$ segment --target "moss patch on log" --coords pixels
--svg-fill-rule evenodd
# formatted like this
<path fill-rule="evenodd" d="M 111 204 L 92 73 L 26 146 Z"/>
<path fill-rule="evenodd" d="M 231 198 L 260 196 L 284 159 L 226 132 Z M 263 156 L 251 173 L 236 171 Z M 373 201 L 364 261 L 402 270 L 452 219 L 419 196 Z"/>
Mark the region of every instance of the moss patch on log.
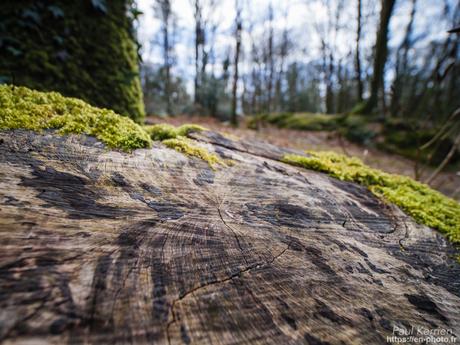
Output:
<path fill-rule="evenodd" d="M 144 126 L 145 131 L 149 134 L 152 140 L 161 141 L 161 140 L 172 139 L 182 136 L 184 137 L 193 132 L 198 132 L 206 129 L 202 126 L 191 124 L 185 124 L 179 127 L 175 127 L 169 124 L 158 124 L 152 125 Z"/>
<path fill-rule="evenodd" d="M 196 157 L 207 162 L 211 168 L 214 168 L 216 164 L 225 165 L 225 163 L 216 155 L 211 153 L 206 149 L 197 145 L 191 140 L 185 137 L 179 137 L 163 140 L 162 143 L 168 147 L 184 154 L 192 157 Z"/>
<path fill-rule="evenodd" d="M 111 110 L 94 107 L 78 99 L 65 97 L 56 92 L 41 92 L 22 87 L 6 85 L 0 85 L 0 130 L 27 129 L 39 132 L 48 129 L 56 129 L 58 134 L 84 134 L 96 137 L 111 148 L 117 148 L 127 151 L 151 146 L 152 140 L 160 141 L 167 146 L 189 156 L 197 157 L 205 161 L 212 167 L 218 164 L 225 165 L 218 156 L 199 146 L 186 137 L 189 133 L 205 130 L 202 126 L 187 124 L 177 127 L 167 124 L 160 124 L 149 126 L 140 126 L 130 119 L 119 115 Z"/>
<path fill-rule="evenodd" d="M 190 133 L 206 130 L 204 127 L 193 124 L 185 124 L 178 127 L 168 124 L 156 124 L 154 125 L 144 126 L 144 130 L 148 133 L 152 140 L 161 141 L 166 146 L 186 155 L 199 158 L 207 162 L 212 168 L 217 164 L 226 165 L 217 155 L 211 153 L 206 149 L 197 145 L 194 141 L 187 138 Z"/>
<path fill-rule="evenodd" d="M 310 156 L 290 155 L 283 156 L 282 162 L 326 173 L 341 180 L 356 182 L 367 187 L 374 194 L 397 205 L 418 222 L 439 230 L 446 235 L 449 240 L 456 244 L 460 244 L 460 204 L 425 185 L 408 177 L 383 172 L 367 166 L 357 158 L 351 158 L 332 152 L 307 152 Z"/>
<path fill-rule="evenodd" d="M 0 130 L 25 129 L 40 131 L 47 129 L 57 129 L 58 134 L 86 134 L 97 138 L 111 148 L 117 148 L 127 151 L 151 146 L 151 140 L 147 133 L 137 124 L 127 117 L 123 117 L 110 110 L 93 107 L 79 99 L 65 97 L 56 92 L 42 92 L 31 90 L 25 87 L 20 87 L 5 85 L 0 85 Z"/>

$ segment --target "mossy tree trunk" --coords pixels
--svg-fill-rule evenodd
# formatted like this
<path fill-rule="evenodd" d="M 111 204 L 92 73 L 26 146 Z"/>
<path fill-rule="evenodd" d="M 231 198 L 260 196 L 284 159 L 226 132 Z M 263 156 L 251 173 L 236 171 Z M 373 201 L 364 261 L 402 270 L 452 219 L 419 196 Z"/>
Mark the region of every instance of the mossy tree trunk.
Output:
<path fill-rule="evenodd" d="M 0 33 L 0 76 L 1 82 L 27 86 L 34 89 L 46 91 L 58 91 L 65 95 L 81 98 L 96 106 L 112 109 L 123 115 L 129 116 L 139 122 L 144 117 L 144 110 L 139 75 L 137 45 L 134 35 L 132 21 L 136 14 L 131 0 L 95 1 L 69 1 L 59 0 L 51 2 L 34 0 L 24 1 L 5 0 L 0 2 L 0 16 L 1 20 Z"/>

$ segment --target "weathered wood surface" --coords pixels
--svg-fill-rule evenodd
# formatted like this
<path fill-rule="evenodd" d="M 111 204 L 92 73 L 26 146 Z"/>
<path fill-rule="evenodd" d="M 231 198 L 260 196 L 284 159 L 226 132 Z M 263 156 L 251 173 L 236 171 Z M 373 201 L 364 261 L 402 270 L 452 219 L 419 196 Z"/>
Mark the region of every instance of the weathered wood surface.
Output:
<path fill-rule="evenodd" d="M 0 338 L 4 343 L 107 344 L 384 344 L 395 326 L 451 329 L 460 335 L 460 266 L 452 259 L 453 249 L 437 232 L 415 223 L 395 207 L 383 204 L 362 187 L 278 162 L 284 151 L 267 145 L 236 142 L 214 133 L 205 132 L 193 135 L 212 151 L 235 161 L 234 166 L 213 171 L 202 161 L 184 156 L 159 144 L 149 150 L 138 150 L 131 154 L 105 150 L 99 142 L 85 137 L 60 137 L 49 134 L 37 135 L 24 131 L 0 132 L 0 199 Z"/>

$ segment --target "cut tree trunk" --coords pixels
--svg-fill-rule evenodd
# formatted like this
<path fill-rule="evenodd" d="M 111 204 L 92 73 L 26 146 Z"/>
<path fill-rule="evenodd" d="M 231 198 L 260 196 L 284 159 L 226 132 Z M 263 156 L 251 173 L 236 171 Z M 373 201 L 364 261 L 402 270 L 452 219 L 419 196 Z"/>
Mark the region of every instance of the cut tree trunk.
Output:
<path fill-rule="evenodd" d="M 59 137 L 50 132 L 38 134 L 26 131 L 0 132 L 0 199 L 0 340 L 7 344 L 118 344 L 127 343 L 150 344 L 384 344 L 395 328 L 423 327 L 427 329 L 444 328 L 460 335 L 460 266 L 453 257 L 454 250 L 438 232 L 416 223 L 395 207 L 381 202 L 363 187 L 331 178 L 323 174 L 290 166 L 278 161 L 287 151 L 265 144 L 236 141 L 212 132 L 193 134 L 196 140 L 225 159 L 232 159 L 235 164 L 213 170 L 203 161 L 185 156 L 158 143 L 152 149 L 138 150 L 130 154 L 107 150 L 97 140 L 82 136 Z"/>

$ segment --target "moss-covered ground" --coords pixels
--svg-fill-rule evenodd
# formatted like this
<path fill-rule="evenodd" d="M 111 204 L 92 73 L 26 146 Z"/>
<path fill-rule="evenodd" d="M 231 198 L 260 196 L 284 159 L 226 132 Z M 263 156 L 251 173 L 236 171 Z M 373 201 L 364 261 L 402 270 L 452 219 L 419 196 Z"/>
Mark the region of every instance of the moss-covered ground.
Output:
<path fill-rule="evenodd" d="M 277 126 L 281 128 L 285 128 L 303 130 L 319 131 L 324 130 L 335 130 L 339 128 L 340 120 L 344 116 L 338 115 L 315 114 L 311 113 L 274 113 L 270 114 L 263 114 L 255 116 L 249 121 L 248 126 L 251 128 L 255 128 L 257 123 L 269 123 Z"/>
<path fill-rule="evenodd" d="M 307 152 L 309 156 L 291 155 L 285 155 L 282 160 L 286 163 L 326 173 L 341 180 L 356 182 L 366 187 L 374 194 L 397 205 L 418 222 L 439 230 L 446 235 L 449 240 L 456 244 L 460 244 L 460 204 L 425 185 L 405 176 L 390 174 L 367 166 L 357 158 L 351 158 L 332 152 Z"/>
<path fill-rule="evenodd" d="M 267 123 L 282 128 L 309 131 L 336 131 L 351 142 L 378 148 L 384 151 L 398 154 L 407 158 L 420 161 L 425 164 L 438 165 L 444 158 L 449 151 L 453 144 L 452 138 L 445 137 L 434 146 L 423 150 L 418 149 L 435 136 L 438 130 L 435 126 L 428 128 L 417 121 L 411 121 L 407 119 L 393 118 L 378 119 L 374 117 L 354 114 L 343 115 L 303 113 L 273 113 L 254 116 L 248 123 L 248 127 L 255 129 L 260 123 Z M 452 163 L 460 161 L 460 151 L 457 151 L 451 159 Z"/>

